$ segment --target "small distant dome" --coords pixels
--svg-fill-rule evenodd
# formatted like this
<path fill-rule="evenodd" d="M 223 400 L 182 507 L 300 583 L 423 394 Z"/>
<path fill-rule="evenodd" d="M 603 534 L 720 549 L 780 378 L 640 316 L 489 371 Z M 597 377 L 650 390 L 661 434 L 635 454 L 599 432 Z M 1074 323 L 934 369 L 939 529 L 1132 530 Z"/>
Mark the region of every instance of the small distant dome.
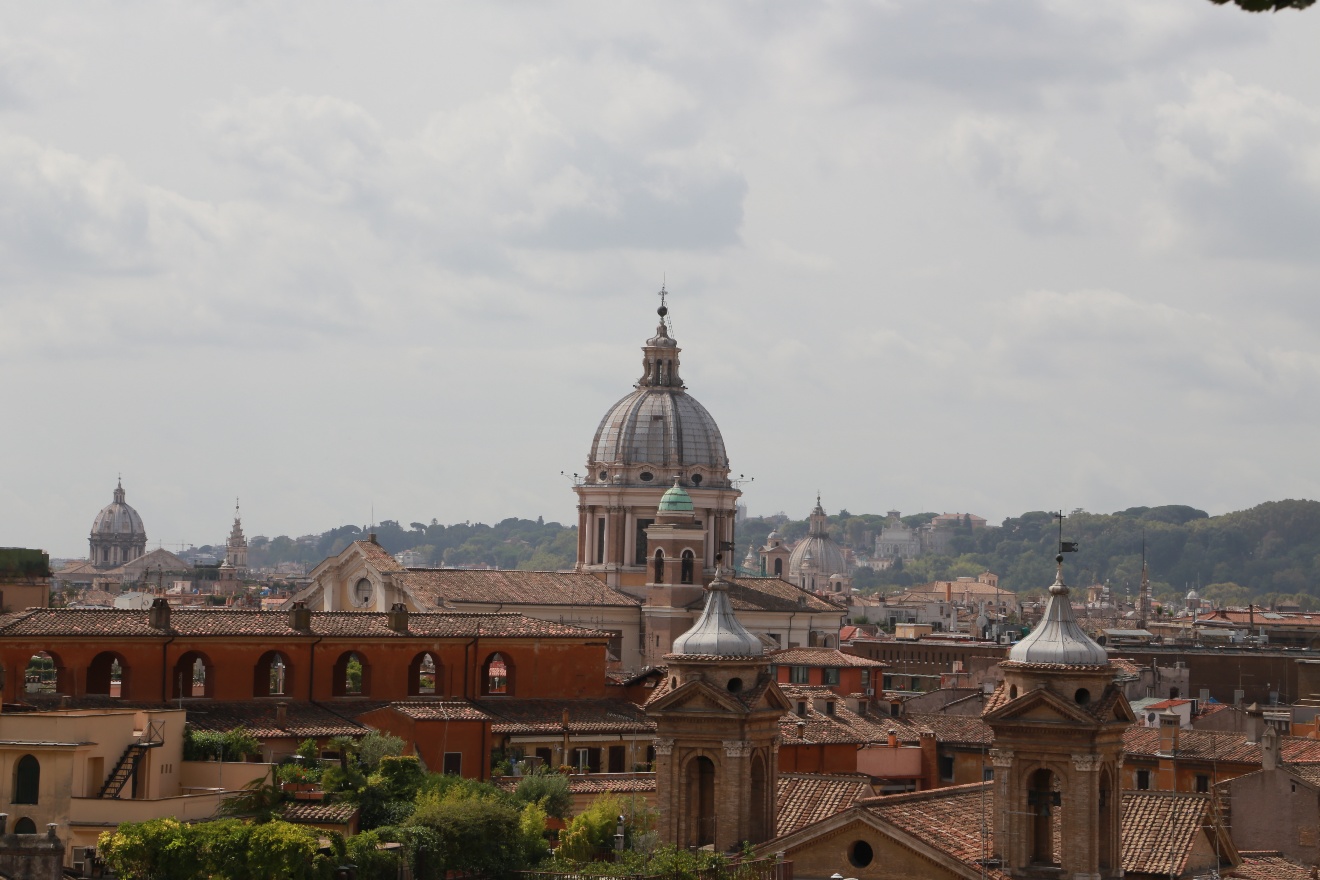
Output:
<path fill-rule="evenodd" d="M 788 562 L 788 572 L 790 577 L 795 577 L 801 574 L 804 568 L 809 568 L 814 572 L 828 576 L 835 574 L 847 574 L 848 566 L 843 549 L 828 533 L 828 519 L 818 496 L 817 503 L 810 516 L 809 534 L 794 547 Z"/>
<path fill-rule="evenodd" d="M 663 495 L 658 506 L 658 513 L 692 513 L 695 509 L 690 495 L 679 485 L 679 478 L 675 477 L 673 485 Z"/>
<path fill-rule="evenodd" d="M 1200 596 L 1195 589 L 1193 589 L 1188 591 L 1186 595 L 1185 599 L 1189 601 L 1194 600 L 1199 600 Z"/>
<path fill-rule="evenodd" d="M 692 628 L 675 639 L 672 649 L 673 654 L 740 657 L 761 655 L 764 650 L 762 642 L 738 621 L 729 602 L 726 583 L 718 572 L 717 577 L 708 588 L 706 603 L 701 615 Z"/>
<path fill-rule="evenodd" d="M 767 543 L 772 542 L 781 538 L 777 530 L 772 530 L 767 537 Z"/>
<path fill-rule="evenodd" d="M 1062 581 L 1062 556 L 1059 556 L 1056 580 L 1049 590 L 1050 596 L 1043 616 L 1039 624 L 1009 651 L 1009 660 L 1023 663 L 1077 665 L 1091 666 L 1109 663 L 1106 650 L 1087 635 L 1078 624 L 1073 614 L 1068 588 Z"/>

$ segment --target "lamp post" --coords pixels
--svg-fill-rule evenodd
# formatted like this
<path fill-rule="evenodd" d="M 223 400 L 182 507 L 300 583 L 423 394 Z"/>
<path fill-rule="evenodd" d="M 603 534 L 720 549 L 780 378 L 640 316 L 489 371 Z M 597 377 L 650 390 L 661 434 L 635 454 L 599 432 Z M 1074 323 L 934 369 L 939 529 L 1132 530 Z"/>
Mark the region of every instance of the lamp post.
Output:
<path fill-rule="evenodd" d="M 625 832 L 625 819 L 624 815 L 619 815 L 617 821 L 616 828 L 616 832 L 614 836 L 614 846 L 616 853 L 622 853 L 624 848 Z"/>

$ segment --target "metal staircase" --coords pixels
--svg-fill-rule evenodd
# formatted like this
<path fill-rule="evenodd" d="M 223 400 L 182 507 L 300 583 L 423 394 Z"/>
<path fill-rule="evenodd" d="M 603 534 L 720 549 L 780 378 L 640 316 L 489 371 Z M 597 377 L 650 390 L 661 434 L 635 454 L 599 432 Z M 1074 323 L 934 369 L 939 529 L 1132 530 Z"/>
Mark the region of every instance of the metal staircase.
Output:
<path fill-rule="evenodd" d="M 119 798 L 124 787 L 135 774 L 138 764 L 149 749 L 163 745 L 163 732 L 158 722 L 151 722 L 145 736 L 130 744 L 123 753 L 97 795 L 98 798 Z"/>

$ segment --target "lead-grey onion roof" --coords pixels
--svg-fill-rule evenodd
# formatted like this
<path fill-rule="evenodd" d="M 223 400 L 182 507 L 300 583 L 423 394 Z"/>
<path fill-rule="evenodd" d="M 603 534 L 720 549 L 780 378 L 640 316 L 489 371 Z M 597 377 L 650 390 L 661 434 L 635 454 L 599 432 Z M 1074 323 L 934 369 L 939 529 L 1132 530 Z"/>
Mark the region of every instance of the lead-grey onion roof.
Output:
<path fill-rule="evenodd" d="M 125 535 L 145 537 L 145 529 L 141 518 L 135 509 L 126 503 L 124 490 L 121 483 L 117 485 L 112 503 L 103 508 L 95 518 L 92 528 L 92 535 Z"/>
<path fill-rule="evenodd" d="M 1009 651 L 1009 660 L 1018 662 L 1075 665 L 1103 665 L 1108 663 L 1107 651 L 1084 632 L 1074 617 L 1068 588 L 1062 581 L 1062 563 L 1060 560 L 1055 582 L 1050 588 L 1050 597 L 1041 622 Z"/>
<path fill-rule="evenodd" d="M 760 640 L 746 629 L 736 618 L 728 597 L 727 584 L 723 579 L 722 571 L 717 571 L 715 580 L 709 585 L 705 605 L 701 615 L 692 628 L 675 639 L 672 649 L 673 654 L 720 656 L 753 656 L 762 654 L 764 649 Z"/>

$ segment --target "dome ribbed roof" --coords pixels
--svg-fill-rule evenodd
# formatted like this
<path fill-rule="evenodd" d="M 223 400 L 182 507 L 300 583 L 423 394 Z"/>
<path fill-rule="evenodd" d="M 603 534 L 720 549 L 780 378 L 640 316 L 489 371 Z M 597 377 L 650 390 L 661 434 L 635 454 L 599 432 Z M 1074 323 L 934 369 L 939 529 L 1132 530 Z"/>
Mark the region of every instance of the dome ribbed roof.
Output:
<path fill-rule="evenodd" d="M 622 398 L 606 414 L 595 433 L 589 459 L 590 463 L 618 465 L 648 464 L 660 467 L 680 467 L 698 465 L 716 468 L 728 468 L 728 459 L 721 433 L 712 416 L 700 403 L 682 389 L 642 387 Z"/>
<path fill-rule="evenodd" d="M 817 503 L 810 516 L 809 534 L 793 548 L 789 558 L 788 569 L 790 576 L 796 576 L 800 574 L 805 564 L 809 563 L 816 574 L 827 576 L 835 574 L 847 574 L 848 568 L 845 555 L 842 548 L 828 535 L 828 517 L 823 508 L 818 494 Z"/>
<path fill-rule="evenodd" d="M 1069 596 L 1070 590 L 1062 581 L 1062 555 L 1058 558 L 1058 571 L 1055 582 L 1050 588 L 1050 597 L 1042 619 L 1035 629 L 1010 649 L 1009 656 L 1010 661 L 1036 664 L 1103 665 L 1108 663 L 1108 653 L 1081 629 L 1074 616 Z"/>
<path fill-rule="evenodd" d="M 687 392 L 680 376 L 679 347 L 669 335 L 665 319 L 668 309 L 662 305 L 656 335 L 643 344 L 644 372 L 633 390 L 611 407 L 600 423 L 594 436 L 588 461 L 590 465 L 650 465 L 660 468 L 680 468 L 691 466 L 728 469 L 728 459 L 721 433 L 710 413 Z"/>
<path fill-rule="evenodd" d="M 706 604 L 701 615 L 692 628 L 675 639 L 672 649 L 673 654 L 717 656 L 756 656 L 763 653 L 764 648 L 760 640 L 742 626 L 735 616 L 727 594 L 727 584 L 723 579 L 722 572 L 717 570 L 715 579 L 707 589 Z"/>
<path fill-rule="evenodd" d="M 135 509 L 128 505 L 125 500 L 125 492 L 120 482 L 114 492 L 114 500 L 100 511 L 93 522 L 92 535 L 116 535 L 139 536 L 145 539 L 146 534 L 142 519 Z"/>

